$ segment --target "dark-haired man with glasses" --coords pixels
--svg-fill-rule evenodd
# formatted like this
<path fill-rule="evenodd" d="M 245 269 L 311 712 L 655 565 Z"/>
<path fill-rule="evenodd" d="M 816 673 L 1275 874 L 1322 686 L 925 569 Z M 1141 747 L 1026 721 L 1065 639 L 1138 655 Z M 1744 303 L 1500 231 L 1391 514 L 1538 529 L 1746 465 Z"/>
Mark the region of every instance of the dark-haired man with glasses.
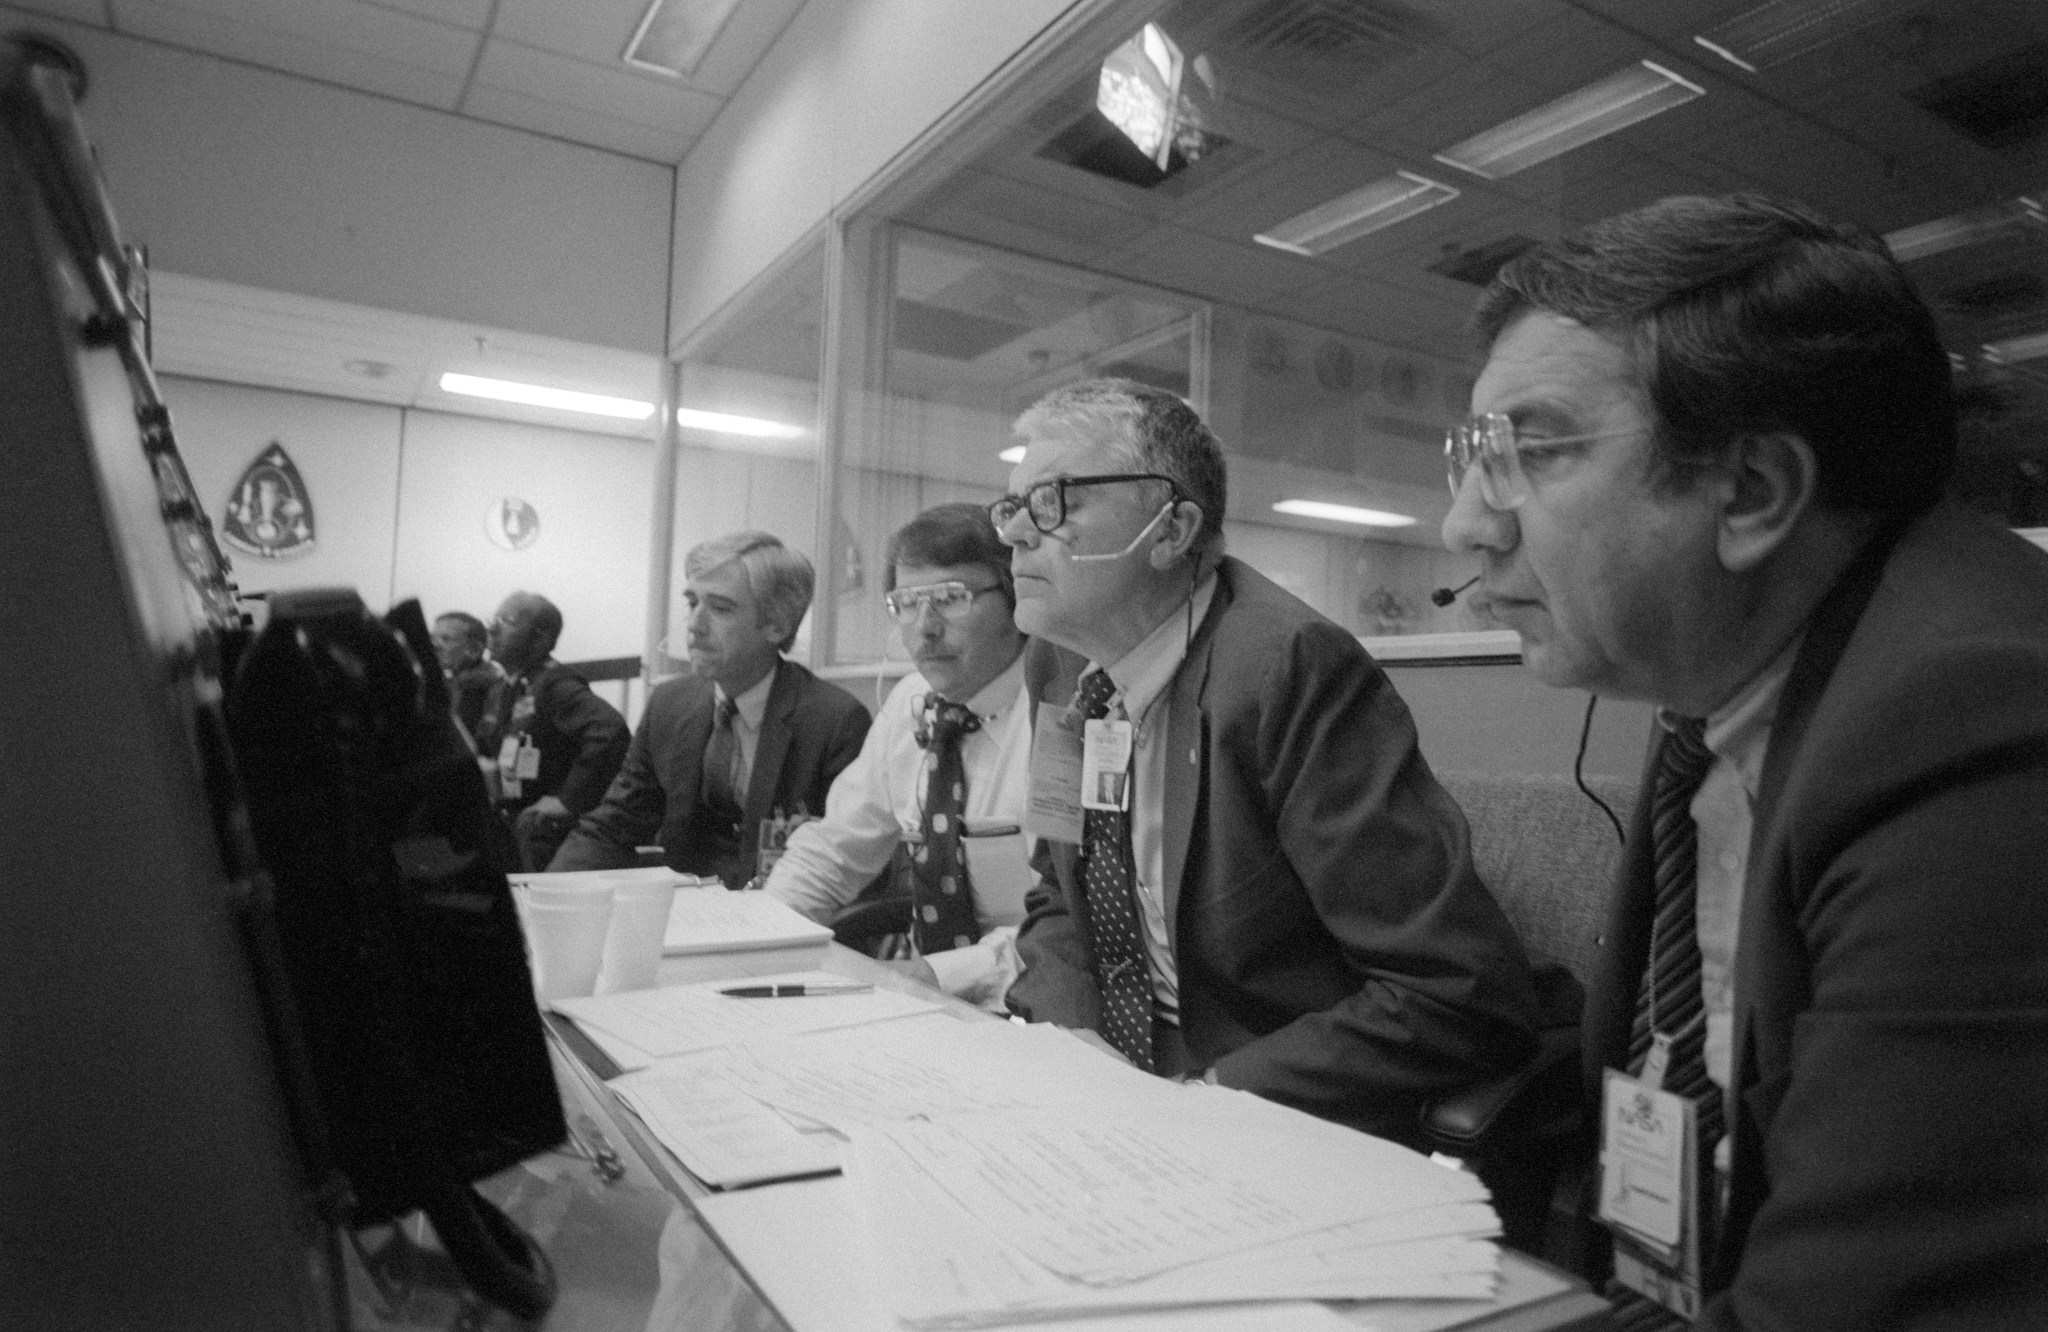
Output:
<path fill-rule="evenodd" d="M 883 602 L 917 668 L 896 684 L 854 761 L 835 779 L 822 819 L 796 828 L 764 886 L 768 892 L 816 920 L 828 920 L 856 898 L 904 845 L 913 916 L 907 938 L 914 955 L 902 969 L 961 998 L 998 1006 L 1017 968 L 1013 939 L 1022 916 L 1029 869 L 1021 828 L 1030 749 L 1029 711 L 1022 696 L 1022 636 L 1013 623 L 1008 554 L 981 505 L 954 503 L 926 510 L 891 537 L 886 559 L 890 588 Z"/>
<path fill-rule="evenodd" d="M 1019 627 L 1035 638 L 1025 655 L 1027 685 L 1037 710 L 1030 831 L 1039 834 L 1038 879 L 1017 945 L 1025 970 L 1010 990 L 1010 1008 L 1028 1018 L 1094 1032 L 1136 1066 L 1167 1076 L 1244 1088 L 1337 1121 L 1412 1142 L 1422 1103 L 1518 1065 L 1533 1048 L 1536 1001 L 1528 961 L 1508 922 L 1473 872 L 1465 821 L 1423 762 L 1407 709 L 1355 637 L 1223 551 L 1226 476 L 1220 446 L 1197 414 L 1176 395 L 1127 380 L 1093 380 L 1053 392 L 1018 420 L 1026 452 L 991 515 L 1011 550 Z"/>

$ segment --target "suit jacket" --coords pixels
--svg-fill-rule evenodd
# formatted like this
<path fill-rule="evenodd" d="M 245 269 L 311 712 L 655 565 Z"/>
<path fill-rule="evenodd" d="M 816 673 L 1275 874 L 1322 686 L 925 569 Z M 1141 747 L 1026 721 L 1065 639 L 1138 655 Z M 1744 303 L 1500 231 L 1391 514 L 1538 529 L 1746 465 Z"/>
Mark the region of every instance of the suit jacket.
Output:
<path fill-rule="evenodd" d="M 551 659 L 528 682 L 535 709 L 526 730 L 541 753 L 537 778 L 523 783 L 519 797 L 503 802 L 506 809 L 522 810 L 545 795 L 556 795 L 573 814 L 593 809 L 617 773 L 629 744 L 629 731 L 619 711 L 593 693 L 582 677 Z M 492 683 L 475 735 L 479 754 L 495 759 L 506 734 L 519 729 L 512 718 L 517 683 L 501 676 Z"/>
<path fill-rule="evenodd" d="M 1211 605 L 1171 686 L 1164 809 L 1165 913 L 1173 928 L 1182 1029 L 1192 1068 L 1214 1067 L 1218 1080 L 1341 1122 L 1412 1140 L 1424 1100 L 1521 1063 L 1533 1048 L 1535 1008 L 1527 959 L 1510 925 L 1473 870 L 1465 818 L 1426 767 L 1407 708 L 1355 638 L 1241 562 L 1224 559 Z M 1073 844 L 1044 843 L 1018 944 L 1025 971 L 1009 992 L 1011 1007 L 1032 1019 L 1095 1029 L 1101 1010 Z M 1072 654 L 1038 642 L 1027 651 L 1027 686 L 1034 701 L 1067 705 L 1082 663 Z"/>
<path fill-rule="evenodd" d="M 769 693 L 746 795 L 739 854 L 721 858 L 719 833 L 699 813 L 702 761 L 716 715 L 713 682 L 688 675 L 654 688 L 621 770 L 601 804 L 583 819 L 550 863 L 550 870 L 613 868 L 634 864 L 636 846 L 659 840 L 668 866 L 690 874 L 717 874 L 735 888 L 754 876 L 760 821 L 776 814 L 822 814 L 832 780 L 858 753 L 870 722 L 868 710 L 848 693 L 817 678 L 800 664 L 783 660 Z"/>
<path fill-rule="evenodd" d="M 1730 1186 L 1721 1232 L 1705 1264 L 1704 1328 L 2048 1328 L 2048 556 L 1981 519 L 1945 505 L 1873 542 L 1810 620 L 1773 723 L 1759 794 L 1737 941 Z M 1623 1068 L 1654 901 L 1647 799 L 1642 799 L 1595 968 L 1585 1029 L 1590 1103 L 1604 1064 Z"/>

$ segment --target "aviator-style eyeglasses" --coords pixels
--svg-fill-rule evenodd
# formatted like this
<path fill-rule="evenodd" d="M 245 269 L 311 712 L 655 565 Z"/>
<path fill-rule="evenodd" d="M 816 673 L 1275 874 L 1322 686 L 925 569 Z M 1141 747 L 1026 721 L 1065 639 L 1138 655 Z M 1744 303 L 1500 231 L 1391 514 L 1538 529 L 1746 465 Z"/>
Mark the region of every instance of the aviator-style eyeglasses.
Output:
<path fill-rule="evenodd" d="M 1475 462 L 1479 465 L 1480 493 L 1490 508 L 1512 511 L 1528 501 L 1533 492 L 1522 462 L 1525 456 L 1541 457 L 1555 448 L 1630 435 L 1633 430 L 1519 439 L 1512 419 L 1502 413 L 1488 413 L 1473 417 L 1447 430 L 1444 447 L 1448 482 L 1454 502 L 1466 474 Z"/>
<path fill-rule="evenodd" d="M 976 598 L 984 594 L 1000 590 L 1001 583 L 975 588 L 958 580 L 898 589 L 885 594 L 883 599 L 886 610 L 895 622 L 902 626 L 917 623 L 923 607 L 928 605 L 946 622 L 959 622 L 966 618 Z"/>
<path fill-rule="evenodd" d="M 1067 491 L 1072 488 L 1141 481 L 1160 481 L 1172 489 L 1172 503 L 1177 504 L 1185 498 L 1178 484 L 1170 477 L 1153 472 L 1052 478 L 1035 484 L 1020 495 L 1004 495 L 989 506 L 989 516 L 999 533 L 1020 512 L 1027 513 L 1035 530 L 1042 534 L 1051 534 L 1065 523 L 1067 516 Z"/>

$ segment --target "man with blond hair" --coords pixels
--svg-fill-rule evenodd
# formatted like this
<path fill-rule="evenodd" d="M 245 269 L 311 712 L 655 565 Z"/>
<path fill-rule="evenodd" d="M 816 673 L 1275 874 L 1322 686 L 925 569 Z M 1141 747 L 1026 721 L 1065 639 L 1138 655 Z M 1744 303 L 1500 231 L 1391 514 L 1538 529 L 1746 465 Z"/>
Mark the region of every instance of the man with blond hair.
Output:
<path fill-rule="evenodd" d="M 762 824 L 822 814 L 832 781 L 858 754 L 871 718 L 859 701 L 785 657 L 811 600 L 815 578 L 809 561 L 767 532 L 741 531 L 698 545 L 686 555 L 685 634 L 692 673 L 654 688 L 619 775 L 599 806 L 583 818 L 549 866 L 552 871 L 613 868 L 633 864 L 637 846 L 659 841 L 666 864 L 680 872 L 716 875 L 736 889 L 761 872 Z"/>

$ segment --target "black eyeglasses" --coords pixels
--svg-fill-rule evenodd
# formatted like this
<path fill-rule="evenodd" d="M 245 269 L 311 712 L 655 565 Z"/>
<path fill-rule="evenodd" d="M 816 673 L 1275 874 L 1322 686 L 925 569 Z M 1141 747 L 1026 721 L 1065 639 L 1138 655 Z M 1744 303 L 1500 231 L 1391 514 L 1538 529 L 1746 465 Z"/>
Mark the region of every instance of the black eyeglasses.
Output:
<path fill-rule="evenodd" d="M 1051 534 L 1065 523 L 1067 515 L 1067 489 L 1127 482 L 1156 481 L 1164 483 L 1171 488 L 1173 504 L 1181 502 L 1185 496 L 1174 478 L 1154 473 L 1129 473 L 1055 478 L 1034 484 L 1021 495 L 1006 495 L 990 504 L 988 512 L 995 527 L 1000 533 L 1019 512 L 1027 513 L 1035 530 L 1042 534 Z"/>

